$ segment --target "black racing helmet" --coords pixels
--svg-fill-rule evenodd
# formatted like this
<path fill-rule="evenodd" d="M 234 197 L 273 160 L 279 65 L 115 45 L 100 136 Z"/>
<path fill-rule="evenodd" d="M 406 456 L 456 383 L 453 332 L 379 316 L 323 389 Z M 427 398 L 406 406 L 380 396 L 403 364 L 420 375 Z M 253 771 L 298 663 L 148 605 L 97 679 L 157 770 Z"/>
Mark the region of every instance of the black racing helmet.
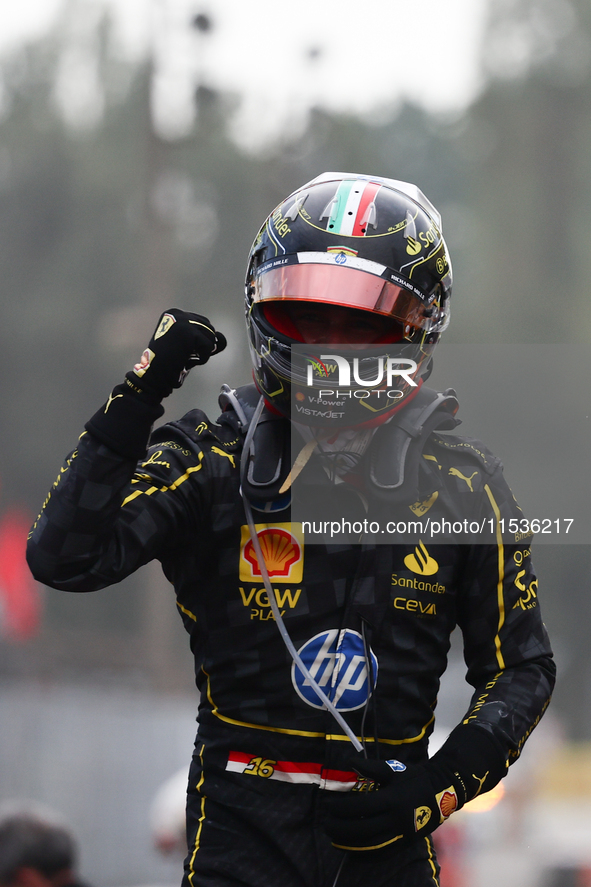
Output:
<path fill-rule="evenodd" d="M 280 413 L 308 424 L 323 424 L 323 420 L 298 409 L 298 416 L 292 415 L 293 397 L 303 401 L 309 392 L 310 371 L 301 355 L 306 341 L 293 320 L 293 306 L 306 303 L 348 311 L 352 325 L 369 314 L 383 322 L 383 335 L 375 339 L 388 357 L 387 343 L 396 342 L 396 356 L 415 361 L 414 384 L 402 381 L 394 398 L 347 397 L 338 426 L 353 426 L 383 420 L 420 386 L 420 380 L 428 375 L 433 349 L 449 322 L 452 273 L 446 245 L 441 234 L 441 215 L 415 185 L 391 179 L 354 174 L 329 172 L 321 175 L 291 194 L 271 213 L 257 235 L 250 252 L 246 280 L 246 316 L 255 383 L 269 404 Z M 327 389 L 327 378 L 312 383 Z"/>

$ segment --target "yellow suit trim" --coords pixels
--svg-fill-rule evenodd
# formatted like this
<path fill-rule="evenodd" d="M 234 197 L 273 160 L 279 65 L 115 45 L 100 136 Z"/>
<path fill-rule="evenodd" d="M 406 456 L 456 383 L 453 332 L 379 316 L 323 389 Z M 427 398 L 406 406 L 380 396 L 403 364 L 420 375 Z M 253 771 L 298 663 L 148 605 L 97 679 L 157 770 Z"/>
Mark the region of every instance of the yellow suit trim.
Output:
<path fill-rule="evenodd" d="M 498 553 L 498 571 L 497 598 L 499 614 L 497 633 L 495 637 L 495 642 L 496 656 L 499 668 L 505 669 L 504 659 L 501 650 L 500 632 L 504 624 L 505 618 L 504 589 L 504 580 L 505 576 L 504 565 L 504 546 L 501 529 L 501 517 L 500 510 L 489 487 L 486 483 L 484 487 L 497 520 L 496 525 L 496 534 Z"/>

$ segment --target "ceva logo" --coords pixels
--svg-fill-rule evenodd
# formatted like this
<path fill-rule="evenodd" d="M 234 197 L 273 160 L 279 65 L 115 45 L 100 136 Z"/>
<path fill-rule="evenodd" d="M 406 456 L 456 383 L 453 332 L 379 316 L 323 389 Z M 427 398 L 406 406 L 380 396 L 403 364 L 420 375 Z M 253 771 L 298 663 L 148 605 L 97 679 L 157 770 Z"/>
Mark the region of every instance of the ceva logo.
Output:
<path fill-rule="evenodd" d="M 370 649 L 372 682 L 370 687 L 367 664 L 362 636 L 358 632 L 348 629 L 343 630 L 333 629 L 317 634 L 303 645 L 298 652 L 310 674 L 339 711 L 352 711 L 364 706 L 376 686 L 378 670 L 378 661 L 374 653 Z M 292 669 L 292 681 L 295 689 L 302 700 L 312 707 L 319 709 L 324 708 L 324 704 L 309 681 L 294 662 Z"/>

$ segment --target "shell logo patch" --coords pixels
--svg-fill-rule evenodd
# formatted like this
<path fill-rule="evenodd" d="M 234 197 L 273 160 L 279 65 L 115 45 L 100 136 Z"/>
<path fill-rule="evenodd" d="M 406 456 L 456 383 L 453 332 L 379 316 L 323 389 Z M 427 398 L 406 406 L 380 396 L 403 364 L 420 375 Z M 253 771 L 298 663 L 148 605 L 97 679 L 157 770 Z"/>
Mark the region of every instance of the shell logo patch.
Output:
<path fill-rule="evenodd" d="M 255 527 L 269 576 L 276 583 L 288 582 L 301 583 L 303 575 L 304 551 L 304 539 L 300 524 L 288 522 L 273 524 L 256 524 Z M 242 525 L 241 530 L 241 539 L 239 569 L 239 579 L 244 582 L 261 582 L 262 574 L 257 555 L 250 534 L 248 526 Z"/>
<path fill-rule="evenodd" d="M 148 348 L 144 350 L 139 362 L 135 364 L 133 369 L 136 375 L 141 378 L 149 367 L 152 361 L 156 354 L 150 349 Z"/>
<path fill-rule="evenodd" d="M 458 801 L 456 792 L 453 786 L 451 786 L 436 795 L 436 801 L 440 811 L 441 817 L 441 822 L 448 818 L 458 807 Z"/>

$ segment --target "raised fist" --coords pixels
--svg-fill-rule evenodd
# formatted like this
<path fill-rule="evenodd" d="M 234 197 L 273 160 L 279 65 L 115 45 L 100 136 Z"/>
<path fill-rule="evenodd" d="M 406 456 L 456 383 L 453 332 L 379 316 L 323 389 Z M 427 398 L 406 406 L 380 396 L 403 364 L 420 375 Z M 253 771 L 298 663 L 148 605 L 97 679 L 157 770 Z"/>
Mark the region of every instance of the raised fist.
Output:
<path fill-rule="evenodd" d="M 216 330 L 206 317 L 174 308 L 162 313 L 151 339 L 140 360 L 126 376 L 129 384 L 136 389 L 161 399 L 169 395 L 173 389 L 181 386 L 187 374 L 192 367 L 206 363 L 212 355 L 223 351 L 227 343 L 224 335 Z"/>

